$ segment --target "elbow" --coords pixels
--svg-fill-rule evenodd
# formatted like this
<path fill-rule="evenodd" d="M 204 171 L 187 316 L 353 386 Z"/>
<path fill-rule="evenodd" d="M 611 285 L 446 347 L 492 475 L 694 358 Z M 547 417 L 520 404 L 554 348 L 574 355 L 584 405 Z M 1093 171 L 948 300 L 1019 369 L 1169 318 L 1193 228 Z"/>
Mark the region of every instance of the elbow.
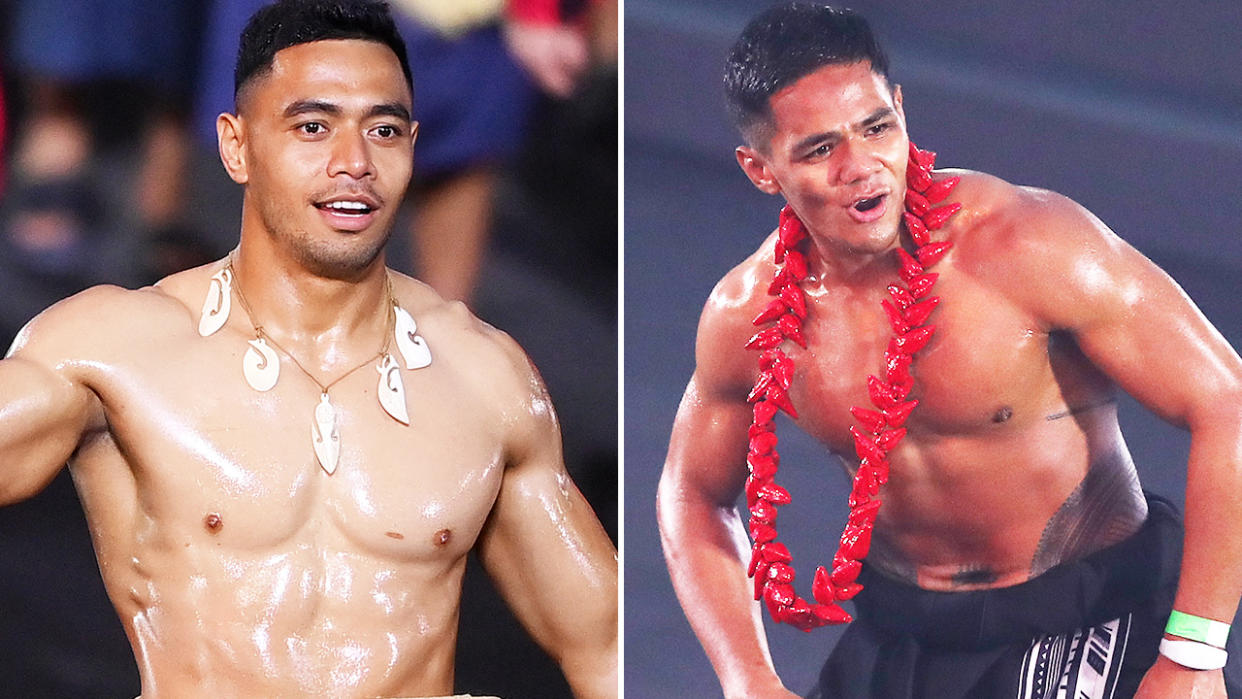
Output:
<path fill-rule="evenodd" d="M 17 465 L 0 462 L 0 473 L 5 474 L 0 480 L 0 507 L 17 504 L 33 497 L 45 489 L 59 472 L 60 468 L 50 469 L 38 469 L 30 467 L 23 468 Z"/>
<path fill-rule="evenodd" d="M 1242 435 L 1242 379 L 1224 388 L 1202 396 L 1201 400 L 1197 403 L 1186 419 L 1187 426 L 1193 434 L 1212 432 L 1220 430 L 1230 433 Z"/>
<path fill-rule="evenodd" d="M 600 643 L 577 647 L 563 656 L 560 661 L 561 667 L 575 697 L 595 699 L 609 699 L 617 697 L 619 693 L 619 646 L 614 624 L 614 632 L 611 637 L 602 639 Z"/>
<path fill-rule="evenodd" d="M 619 625 L 618 598 L 615 585 L 610 592 L 604 592 L 591 598 L 591 603 L 580 606 L 573 619 L 573 625 L 562 629 L 545 648 L 560 667 L 576 698 L 615 698 L 618 694 L 619 662 Z"/>
<path fill-rule="evenodd" d="M 667 501 L 672 488 L 670 476 L 666 467 L 659 480 L 656 492 L 656 517 L 659 528 L 662 534 L 666 528 L 670 505 Z"/>
<path fill-rule="evenodd" d="M 669 538 L 675 536 L 680 524 L 687 517 L 687 509 L 690 504 L 687 498 L 687 489 L 666 465 L 657 487 L 656 498 L 656 519 L 662 542 L 666 548 Z"/>
<path fill-rule="evenodd" d="M 1237 478 L 1242 482 L 1242 388 L 1232 388 L 1228 390 L 1215 392 L 1199 401 L 1187 417 L 1186 422 L 1191 435 L 1191 463 L 1211 463 L 1221 467 L 1229 463 L 1237 474 Z"/>
<path fill-rule="evenodd" d="M 667 465 L 657 487 L 656 500 L 656 516 L 661 545 L 665 555 L 666 559 L 670 559 L 678 548 L 672 544 L 680 538 L 680 532 L 684 529 L 679 525 L 686 517 L 684 496 L 682 496 L 683 488 L 675 482 L 675 477 L 671 475 Z"/>

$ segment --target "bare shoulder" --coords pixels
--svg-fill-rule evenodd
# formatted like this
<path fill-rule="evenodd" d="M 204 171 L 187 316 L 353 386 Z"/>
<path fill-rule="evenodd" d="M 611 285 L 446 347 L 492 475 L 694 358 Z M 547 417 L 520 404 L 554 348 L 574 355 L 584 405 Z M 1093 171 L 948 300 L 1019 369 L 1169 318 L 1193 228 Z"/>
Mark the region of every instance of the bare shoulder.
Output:
<path fill-rule="evenodd" d="M 521 354 L 521 350 L 508 335 L 478 318 L 462 302 L 446 300 L 427 284 L 397 272 L 390 272 L 394 295 L 398 303 L 414 317 L 421 333 L 430 341 L 434 339 L 445 345 L 446 350 L 455 355 L 464 354 L 481 366 L 489 366 L 497 362 L 510 363 L 515 354 Z"/>
<path fill-rule="evenodd" d="M 951 230 L 960 252 L 994 258 L 999 251 L 1009 250 L 1011 257 L 1023 252 L 1041 251 L 1045 253 L 1073 252 L 1084 243 L 1113 245 L 1120 242 L 1116 235 L 1086 209 L 1069 198 L 1055 192 L 1034 187 L 1014 185 L 1000 178 L 985 173 L 963 170 L 937 170 L 937 176 L 957 176 L 962 179 L 947 201 L 962 203 L 963 210 L 952 219 Z"/>
<path fill-rule="evenodd" d="M 533 401 L 547 401 L 547 393 L 535 367 L 519 344 L 506 333 L 479 319 L 462 302 L 445 300 L 428 285 L 400 273 L 390 272 L 396 301 L 415 318 L 419 333 L 427 342 L 435 362 L 455 374 L 459 380 L 467 383 L 479 394 L 488 396 L 488 408 L 498 408 L 506 412 L 513 410 L 529 411 Z"/>
<path fill-rule="evenodd" d="M 1014 185 L 991 175 L 965 171 L 950 171 L 963 178 L 953 197 L 964 205 L 950 229 L 955 242 L 956 267 L 996 287 L 1003 288 L 1009 297 L 1045 317 L 1055 317 L 1057 308 L 1071 308 L 1089 302 L 1103 302 L 1112 295 L 1125 290 L 1125 279 L 1134 277 L 1135 267 L 1151 264 L 1082 205 L 1063 195 L 1041 188 Z"/>
<path fill-rule="evenodd" d="M 752 254 L 732 269 L 716 284 L 705 305 L 701 315 L 696 340 L 696 379 L 702 389 L 708 389 L 724 393 L 745 392 L 753 382 L 755 369 L 754 357 L 740 350 L 756 331 L 752 321 L 772 298 L 766 292 L 776 270 L 772 252 L 776 233 L 772 232 Z"/>
<path fill-rule="evenodd" d="M 108 356 L 115 350 L 126 349 L 164 333 L 172 326 L 186 325 L 189 316 L 183 305 L 156 286 L 132 290 L 110 285 L 99 285 L 85 290 L 56 303 L 31 320 L 19 333 L 7 356 L 18 356 L 54 367 L 88 363 Z"/>

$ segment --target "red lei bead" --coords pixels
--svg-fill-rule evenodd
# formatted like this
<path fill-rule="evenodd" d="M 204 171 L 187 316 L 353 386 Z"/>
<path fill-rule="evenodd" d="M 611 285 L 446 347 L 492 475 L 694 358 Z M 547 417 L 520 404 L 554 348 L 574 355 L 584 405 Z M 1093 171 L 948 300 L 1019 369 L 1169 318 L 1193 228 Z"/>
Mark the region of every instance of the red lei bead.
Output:
<path fill-rule="evenodd" d="M 853 598 L 862 588 L 856 581 L 870 546 L 873 525 L 882 501 L 876 497 L 889 475 L 887 455 L 907 433 L 903 425 L 919 401 L 907 399 L 914 383 L 910 371 L 915 353 L 930 341 L 935 326 L 925 324 L 941 299 L 929 295 L 938 275 L 927 270 L 950 250 L 952 242 L 932 242 L 931 235 L 962 207 L 957 203 L 939 206 L 961 178 L 932 179 L 935 152 L 920 150 L 910 143 L 904 223 L 917 247 L 913 256 L 898 248 L 901 284 L 890 285 L 882 307 L 894 334 L 884 355 L 883 372 L 866 377 L 871 406 L 849 409 L 857 423 L 850 428 L 859 462 L 848 503 L 851 511 L 830 570 L 819 565 L 812 581 L 813 603 L 798 595 L 793 587 L 795 576 L 790 550 L 776 539 L 777 507 L 790 503 L 791 495 L 774 481 L 780 463 L 773 419 L 779 410 L 798 418 L 788 394 L 794 373 L 794 360 L 778 347 L 787 339 L 807 348 L 801 331 L 808 307 L 799 283 L 808 275 L 804 251 L 805 228 L 789 206 L 782 208 L 775 252 L 777 270 L 767 292 L 775 297 L 753 321 L 756 326 L 768 325 L 750 338 L 745 347 L 760 351 L 759 376 L 747 399 L 754 405 L 747 460 L 750 473 L 745 488 L 753 544 L 748 573 L 754 580 L 755 600 L 763 599 L 774 619 L 807 631 L 822 625 L 848 623 L 853 619 L 838 603 Z"/>

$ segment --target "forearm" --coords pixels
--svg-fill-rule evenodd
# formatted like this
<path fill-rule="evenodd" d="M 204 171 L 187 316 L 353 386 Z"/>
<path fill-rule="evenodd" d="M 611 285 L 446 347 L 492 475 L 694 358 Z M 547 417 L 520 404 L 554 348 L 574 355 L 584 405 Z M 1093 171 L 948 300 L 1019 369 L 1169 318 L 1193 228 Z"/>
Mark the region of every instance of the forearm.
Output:
<path fill-rule="evenodd" d="M 1231 623 L 1242 595 L 1242 394 L 1216 403 L 1212 414 L 1191 425 L 1192 439 L 1187 478 L 1185 523 L 1186 533 L 1181 575 L 1175 605 L 1179 611 Z"/>
<path fill-rule="evenodd" d="M 613 564 L 604 577 L 604 584 L 588 584 L 585 579 L 574 587 L 581 593 L 573 597 L 572 620 L 567 619 L 568 625 L 563 624 L 559 642 L 553 651 L 576 699 L 616 699 L 619 693 L 618 592 L 616 577 L 615 554 L 605 539 L 602 546 L 609 549 L 611 556 L 596 554 L 599 560 L 609 559 Z"/>
<path fill-rule="evenodd" d="M 734 507 L 715 504 L 691 497 L 666 481 L 662 481 L 658 498 L 659 520 L 664 552 L 676 593 L 690 623 L 712 664 L 726 697 L 751 697 L 782 686 L 772 664 L 757 602 L 753 602 L 753 586 L 746 574 L 746 556 L 749 549 L 741 520 Z"/>

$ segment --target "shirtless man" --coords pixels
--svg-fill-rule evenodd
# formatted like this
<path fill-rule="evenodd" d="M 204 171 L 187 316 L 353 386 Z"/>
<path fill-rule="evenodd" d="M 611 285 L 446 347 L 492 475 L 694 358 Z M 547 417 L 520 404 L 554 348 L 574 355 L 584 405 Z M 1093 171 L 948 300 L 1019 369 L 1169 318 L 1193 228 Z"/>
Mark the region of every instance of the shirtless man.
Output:
<path fill-rule="evenodd" d="M 1172 609 L 1219 622 L 1232 621 L 1242 592 L 1242 536 L 1224 524 L 1242 520 L 1242 361 L 1169 278 L 1082 208 L 1061 196 L 970 171 L 935 171 L 915 192 L 961 180 L 937 206 L 962 206 L 930 235 L 953 246 L 934 263 L 936 307 L 927 321 L 936 328 L 927 346 L 914 351 L 908 399 L 919 402 L 885 455 L 892 474 L 881 488 L 853 622 L 822 671 L 819 690 L 826 697 L 1056 696 L 1058 680 L 1077 696 L 1224 697 L 1221 669 L 1192 669 L 1163 655 L 1164 629 Z M 738 163 L 757 189 L 784 197 L 807 239 L 792 247 L 806 257 L 806 277 L 789 285 L 806 306 L 800 325 L 804 347 L 786 328 L 775 340 L 797 368 L 787 394 L 797 412 L 796 424 L 836 454 L 853 476 L 860 468 L 850 406 L 874 409 L 868 374 L 889 378 L 886 354 L 896 331 L 880 303 L 901 296 L 885 288 L 904 279 L 901 252 L 922 248 L 904 214 L 911 157 L 900 88 L 889 84 L 885 59 L 862 19 L 851 13 L 810 5 L 783 5 L 756 17 L 735 45 L 726 68 L 727 95 L 746 144 L 736 149 Z M 657 500 L 664 548 L 679 599 L 729 697 L 789 697 L 768 656 L 754 583 L 746 578 L 751 545 L 735 504 L 750 474 L 759 480 L 764 440 L 748 441 L 761 419 L 747 397 L 760 378 L 757 353 L 742 347 L 772 322 L 751 323 L 773 301 L 768 284 L 789 263 L 777 260 L 778 231 L 720 281 L 704 308 L 697 336 L 696 367 L 677 415 Z M 1178 578 L 1181 530 L 1165 502 L 1145 497 L 1116 419 L 1117 387 L 1192 434 L 1183 557 Z M 763 497 L 780 505 L 779 490 L 751 500 L 750 533 L 769 554 Z M 764 595 L 789 570 L 772 565 L 759 594 L 788 621 L 811 621 Z M 805 595 L 818 561 L 800 560 L 793 586 Z M 1191 655 L 1216 660 L 1223 641 L 1212 635 L 1211 643 L 1191 642 Z M 881 415 L 883 427 L 860 430 L 868 441 L 902 421 Z"/>
<path fill-rule="evenodd" d="M 220 155 L 228 174 L 245 188 L 240 246 L 225 260 L 177 274 L 137 292 L 100 286 L 58 303 L 27 325 L 0 366 L 0 504 L 36 494 L 68 460 L 88 518 L 103 580 L 134 649 L 144 697 L 307 696 L 422 696 L 451 694 L 462 575 L 472 547 L 529 633 L 558 661 L 577 697 L 617 696 L 616 558 L 608 538 L 563 468 L 557 422 L 540 377 L 514 342 L 416 281 L 386 269 L 383 248 L 410 175 L 415 135 L 407 59 L 384 7 L 360 2 L 310 3 L 292 1 L 259 11 L 244 33 L 237 71 L 237 113 L 218 117 Z"/>

